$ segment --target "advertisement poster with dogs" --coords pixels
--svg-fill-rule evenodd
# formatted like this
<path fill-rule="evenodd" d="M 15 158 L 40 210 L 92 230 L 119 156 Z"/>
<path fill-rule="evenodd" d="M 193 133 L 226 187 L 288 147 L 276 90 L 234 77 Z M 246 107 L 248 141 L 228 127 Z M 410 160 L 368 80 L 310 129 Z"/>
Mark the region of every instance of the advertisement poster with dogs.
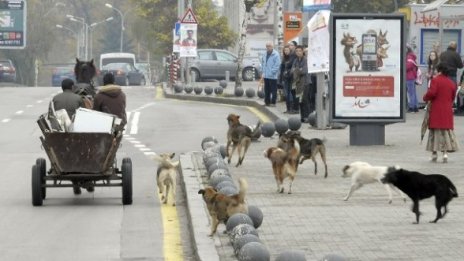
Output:
<path fill-rule="evenodd" d="M 379 119 L 389 121 L 399 121 L 404 117 L 402 109 L 404 93 L 403 80 L 404 49 L 403 44 L 404 20 L 402 15 L 375 15 L 367 17 L 352 15 L 334 15 L 332 26 L 333 34 L 332 49 L 333 75 L 332 119 Z"/>

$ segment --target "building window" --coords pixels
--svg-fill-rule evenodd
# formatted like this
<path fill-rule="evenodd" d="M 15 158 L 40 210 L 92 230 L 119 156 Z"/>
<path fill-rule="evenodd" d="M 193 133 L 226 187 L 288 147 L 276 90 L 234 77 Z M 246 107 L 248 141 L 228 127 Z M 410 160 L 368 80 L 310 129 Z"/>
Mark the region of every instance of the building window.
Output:
<path fill-rule="evenodd" d="M 420 64 L 427 64 L 428 55 L 432 50 L 436 50 L 437 46 L 439 43 L 439 29 L 421 29 L 421 47 L 420 60 Z M 441 51 L 445 51 L 450 41 L 455 41 L 458 47 L 456 52 L 460 53 L 461 49 L 461 36 L 462 30 L 456 29 L 444 29 L 443 32 L 442 42 L 442 46 Z"/>

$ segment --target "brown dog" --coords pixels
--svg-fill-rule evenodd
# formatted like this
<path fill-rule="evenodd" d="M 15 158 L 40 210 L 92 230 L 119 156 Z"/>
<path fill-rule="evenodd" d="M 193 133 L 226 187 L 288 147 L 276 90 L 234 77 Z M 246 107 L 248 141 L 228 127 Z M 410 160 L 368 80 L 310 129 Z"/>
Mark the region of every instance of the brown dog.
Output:
<path fill-rule="evenodd" d="M 257 134 L 253 132 L 259 131 L 260 123 L 259 121 L 256 127 L 253 131 L 248 126 L 241 124 L 239 120 L 240 116 L 235 114 L 229 114 L 227 118 L 228 123 L 229 127 L 227 134 L 227 142 L 226 151 L 228 158 L 228 163 L 230 164 L 233 153 L 237 148 L 239 158 L 236 167 L 242 164 L 245 155 L 251 143 L 252 137 Z M 231 144 L 232 146 L 232 152 L 229 151 Z"/>
<path fill-rule="evenodd" d="M 328 174 L 326 158 L 326 148 L 324 144 L 325 140 L 322 140 L 318 138 L 306 139 L 302 137 L 299 131 L 289 131 L 281 135 L 279 139 L 278 147 L 287 150 L 286 146 L 288 146 L 286 142 L 281 142 L 282 137 L 283 138 L 287 139 L 291 138 L 295 139 L 299 142 L 301 150 L 298 160 L 301 165 L 305 160 L 310 159 L 313 161 L 315 167 L 314 174 L 317 175 L 317 162 L 315 156 L 319 153 L 324 164 L 325 169 L 325 173 L 324 178 L 327 178 Z"/>
<path fill-rule="evenodd" d="M 172 159 L 175 155 L 175 153 L 164 153 L 160 154 L 156 154 L 153 159 L 159 162 L 157 170 L 157 180 L 158 190 L 161 196 L 162 203 L 167 204 L 169 192 L 170 192 L 173 201 L 172 205 L 175 206 L 176 204 L 176 179 L 177 171 L 176 169 L 179 164 L 179 161 L 172 162 Z"/>
<path fill-rule="evenodd" d="M 298 163 L 298 158 L 300 151 L 300 147 L 299 143 L 296 139 L 290 138 L 284 138 L 280 140 L 285 143 L 286 149 L 284 149 L 277 147 L 271 147 L 264 151 L 264 156 L 271 161 L 274 174 L 277 185 L 277 192 L 282 193 L 284 192 L 283 182 L 286 177 L 289 177 L 290 179 L 288 194 L 292 194 L 292 185 L 296 175 Z"/>
<path fill-rule="evenodd" d="M 237 213 L 248 213 L 248 208 L 245 202 L 245 198 L 248 188 L 248 184 L 246 180 L 240 177 L 239 182 L 239 193 L 233 196 L 229 196 L 219 193 L 217 190 L 210 186 L 206 186 L 205 188 L 198 191 L 198 194 L 202 194 L 208 210 L 212 220 L 211 227 L 211 232 L 209 236 L 211 236 L 215 233 L 220 222 L 226 223 L 229 217 Z"/>

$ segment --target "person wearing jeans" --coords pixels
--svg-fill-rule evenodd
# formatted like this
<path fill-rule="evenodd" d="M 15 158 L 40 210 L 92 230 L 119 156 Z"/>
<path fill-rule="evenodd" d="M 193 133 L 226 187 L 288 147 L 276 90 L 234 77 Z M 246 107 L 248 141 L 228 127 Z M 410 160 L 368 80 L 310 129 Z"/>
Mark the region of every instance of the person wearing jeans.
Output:
<path fill-rule="evenodd" d="M 417 75 L 417 71 L 418 67 L 416 61 L 416 56 L 412 50 L 412 48 L 408 46 L 407 49 L 406 60 L 407 58 L 406 65 L 406 82 L 408 98 L 408 112 L 412 112 L 414 113 L 418 112 L 418 103 L 415 83 Z"/>
<path fill-rule="evenodd" d="M 262 57 L 261 63 L 263 72 L 262 71 L 262 76 L 261 80 L 264 81 L 264 92 L 265 96 L 264 98 L 266 106 L 271 106 L 275 107 L 277 98 L 277 81 L 281 62 L 280 57 L 277 51 L 273 49 L 274 45 L 269 41 L 266 45 L 266 53 Z"/>

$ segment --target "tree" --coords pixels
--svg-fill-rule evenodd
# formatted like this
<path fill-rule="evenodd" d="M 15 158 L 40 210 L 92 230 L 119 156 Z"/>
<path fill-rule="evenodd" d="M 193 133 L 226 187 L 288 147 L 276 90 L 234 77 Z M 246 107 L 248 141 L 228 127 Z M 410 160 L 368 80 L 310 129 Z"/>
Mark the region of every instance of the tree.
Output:
<path fill-rule="evenodd" d="M 409 3 L 409 0 L 373 0 L 368 1 L 362 0 L 332 0 L 334 12 L 345 13 L 391 13 L 395 11 L 395 1 L 398 3 L 398 7 L 401 7 Z"/>
<path fill-rule="evenodd" d="M 133 4 L 137 6 L 137 10 L 138 14 L 148 21 L 150 26 L 146 29 L 145 33 L 153 37 L 156 43 L 156 52 L 161 55 L 165 55 L 172 52 L 172 31 L 176 22 L 178 21 L 177 12 L 177 0 L 131 0 Z M 210 0 L 198 0 L 193 3 L 192 7 L 198 22 L 197 48 L 225 48 L 234 45 L 236 36 L 227 25 L 227 21 L 225 17 L 218 17 Z"/>

